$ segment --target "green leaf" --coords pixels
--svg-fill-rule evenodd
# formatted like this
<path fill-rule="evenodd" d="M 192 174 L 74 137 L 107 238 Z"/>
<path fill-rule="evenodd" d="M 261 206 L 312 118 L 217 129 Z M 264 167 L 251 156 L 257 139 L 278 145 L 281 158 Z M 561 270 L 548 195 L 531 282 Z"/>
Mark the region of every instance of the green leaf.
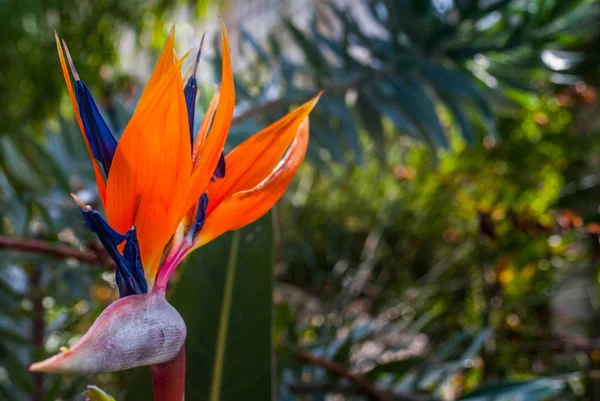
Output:
<path fill-rule="evenodd" d="M 115 399 L 102 390 L 96 386 L 89 385 L 87 389 L 83 394 L 86 398 L 87 401 L 115 401 Z"/>
<path fill-rule="evenodd" d="M 10 138 L 5 136 L 0 143 L 0 162 L 8 180 L 15 189 L 26 189 L 35 192 L 39 192 L 43 191 L 44 184 L 41 178 L 37 175 L 21 152 Z"/>
<path fill-rule="evenodd" d="M 329 95 L 321 100 L 319 106 L 321 108 L 333 118 L 336 118 L 339 125 L 339 130 L 341 133 L 343 141 L 346 146 L 352 153 L 356 164 L 363 164 L 362 146 L 361 146 L 359 133 L 355 122 L 351 112 L 346 105 L 343 96 Z"/>
<path fill-rule="evenodd" d="M 297 44 L 302 50 L 308 62 L 316 71 L 325 72 L 328 68 L 328 64 L 320 50 L 311 38 L 308 37 L 290 21 L 286 21 L 286 26 Z"/>
<path fill-rule="evenodd" d="M 373 141 L 376 149 L 382 160 L 385 160 L 386 151 L 385 146 L 385 138 L 383 125 L 381 121 L 381 115 L 373 103 L 368 93 L 364 91 L 360 91 L 356 101 L 355 107 L 358 114 L 359 118 L 367 133 Z"/>
<path fill-rule="evenodd" d="M 241 38 L 243 42 L 248 44 L 252 48 L 256 54 L 258 58 L 264 65 L 269 66 L 271 65 L 271 62 L 269 56 L 261 46 L 256 40 L 249 32 L 242 28 L 240 31 Z"/>
<path fill-rule="evenodd" d="M 401 377 L 408 372 L 413 369 L 417 369 L 424 361 L 424 357 L 415 357 L 401 360 L 397 360 L 377 365 L 372 369 L 370 371 L 366 372 L 365 376 L 370 379 L 375 379 L 385 374 L 392 374 L 396 377 Z"/>
<path fill-rule="evenodd" d="M 329 128 L 331 125 L 329 121 L 320 121 L 318 114 L 312 117 L 310 131 L 311 129 L 311 134 L 315 140 L 324 146 L 329 152 L 334 162 L 344 165 L 345 163 L 341 141 L 337 136 L 335 131 Z"/>
<path fill-rule="evenodd" d="M 429 63 L 421 65 L 421 72 L 435 90 L 438 95 L 454 115 L 457 123 L 460 127 L 466 140 L 470 142 L 470 137 L 474 136 L 471 125 L 472 123 L 465 113 L 463 102 L 468 102 L 474 105 L 480 114 L 488 135 L 497 136 L 493 113 L 489 105 L 487 100 L 481 92 L 474 84 L 473 80 L 461 73 L 448 70 L 443 67 Z"/>
<path fill-rule="evenodd" d="M 271 400 L 272 348 L 271 329 L 272 307 L 273 238 L 271 217 L 267 215 L 254 224 L 232 233 L 227 233 L 201 249 L 191 256 L 172 297 L 172 303 L 180 311 L 188 326 L 188 333 L 186 345 L 187 364 L 186 399 L 194 400 L 227 401 L 255 399 L 260 400 Z"/>
<path fill-rule="evenodd" d="M 476 334 L 467 348 L 460 356 L 457 360 L 447 364 L 445 367 L 438 372 L 436 372 L 431 376 L 440 376 L 439 384 L 436 391 L 439 392 L 443 391 L 443 388 L 446 383 L 451 380 L 454 375 L 460 371 L 466 368 L 466 362 L 476 356 L 484 346 L 485 342 L 493 333 L 491 329 L 485 328 Z"/>
<path fill-rule="evenodd" d="M 68 178 L 63 170 L 59 166 L 58 162 L 45 146 L 40 145 L 37 141 L 32 141 L 30 149 L 32 153 L 32 160 L 30 160 L 31 166 L 37 171 L 39 175 L 43 177 L 47 180 L 55 180 L 62 190 L 69 192 L 71 188 Z"/>
<path fill-rule="evenodd" d="M 376 107 L 384 116 L 388 118 L 398 131 L 412 137 L 418 137 L 418 129 L 404 113 L 397 103 L 393 101 L 388 97 L 373 97 L 373 102 Z"/>
<path fill-rule="evenodd" d="M 558 395 L 563 392 L 566 386 L 565 380 L 560 378 L 544 378 L 531 381 L 520 381 L 498 383 L 480 387 L 480 388 L 460 398 L 461 401 L 495 401 L 519 399 L 525 401 L 544 401 Z"/>
<path fill-rule="evenodd" d="M 272 346 L 273 234 L 271 217 L 269 213 L 254 223 L 238 231 L 226 233 L 191 255 L 169 300 L 183 317 L 187 326 L 186 353 L 186 399 L 197 401 L 221 401 L 272 400 Z M 128 386 L 127 401 L 146 401 L 152 398 L 150 376 L 150 370 L 146 368 L 136 370 L 132 381 Z"/>
<path fill-rule="evenodd" d="M 405 114 L 411 118 L 413 123 L 417 126 L 429 143 L 433 143 L 438 147 L 442 147 L 446 148 L 449 144 L 444 130 L 438 117 L 434 102 L 424 88 L 419 80 L 414 77 L 407 77 L 402 80 L 398 80 L 395 84 L 398 95 L 398 101 Z"/>

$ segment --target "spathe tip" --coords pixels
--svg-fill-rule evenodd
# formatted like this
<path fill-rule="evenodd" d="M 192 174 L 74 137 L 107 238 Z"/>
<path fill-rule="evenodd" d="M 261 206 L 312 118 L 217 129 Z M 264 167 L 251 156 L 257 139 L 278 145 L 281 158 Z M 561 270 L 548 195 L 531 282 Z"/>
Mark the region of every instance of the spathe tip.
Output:
<path fill-rule="evenodd" d="M 79 198 L 74 194 L 72 192 L 70 195 L 82 210 L 86 212 L 91 210 L 92 209 L 91 206 L 87 205 Z"/>
<path fill-rule="evenodd" d="M 62 42 L 66 55 L 68 63 L 75 80 L 80 81 L 79 75 L 78 74 L 76 70 L 72 59 L 67 45 L 63 38 Z"/>
<path fill-rule="evenodd" d="M 70 354 L 70 350 L 66 349 L 61 349 L 60 353 L 53 356 L 42 361 L 34 363 L 29 367 L 29 371 L 34 372 L 57 373 L 62 371 L 61 367 L 62 368 L 65 364 L 65 360 L 68 356 Z"/>
<path fill-rule="evenodd" d="M 200 44 L 198 50 L 195 60 L 192 72 L 192 76 L 194 76 L 196 75 L 200 59 L 202 53 L 203 45 L 206 33 L 207 32 L 204 32 L 201 38 Z"/>
<path fill-rule="evenodd" d="M 324 92 L 324 90 L 320 90 L 315 96 L 305 103 L 303 107 L 306 106 L 309 108 L 309 112 L 312 111 L 320 99 Z"/>

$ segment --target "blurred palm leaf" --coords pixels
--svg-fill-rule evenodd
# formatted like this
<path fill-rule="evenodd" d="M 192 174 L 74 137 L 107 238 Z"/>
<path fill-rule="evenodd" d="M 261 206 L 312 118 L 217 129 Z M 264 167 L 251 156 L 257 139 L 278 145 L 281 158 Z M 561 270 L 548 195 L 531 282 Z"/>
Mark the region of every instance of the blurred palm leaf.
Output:
<path fill-rule="evenodd" d="M 275 77 L 282 91 L 276 107 L 265 107 L 262 115 L 268 122 L 283 114 L 285 106 L 297 103 L 308 95 L 306 89 L 301 93 L 295 89 L 301 81 L 304 88 L 327 89 L 321 103 L 312 116 L 320 123 L 313 133 L 311 159 L 333 160 L 342 164 L 363 159 L 357 132 L 363 131 L 381 151 L 385 150 L 385 133 L 391 125 L 395 132 L 412 136 L 427 142 L 433 150 L 448 147 L 448 137 L 453 127 L 467 143 L 475 144 L 484 136 L 497 136 L 492 98 L 510 88 L 520 91 L 543 90 L 557 83 L 572 83 L 571 71 L 581 60 L 580 55 L 570 50 L 572 45 L 590 37 L 600 8 L 591 1 L 536 0 L 527 2 L 510 0 L 478 1 L 366 0 L 359 5 L 343 8 L 332 1 L 316 6 L 311 21 L 301 26 L 298 22 L 287 21 L 270 36 L 267 44 L 251 36 L 247 28 L 242 38 L 256 53 L 256 65 L 250 70 L 267 69 L 269 80 L 258 84 L 273 86 Z M 236 82 L 243 87 L 256 87 L 256 78 L 241 74 Z M 282 59 L 281 49 L 298 57 Z M 266 96 L 258 100 L 269 105 L 271 99 Z"/>

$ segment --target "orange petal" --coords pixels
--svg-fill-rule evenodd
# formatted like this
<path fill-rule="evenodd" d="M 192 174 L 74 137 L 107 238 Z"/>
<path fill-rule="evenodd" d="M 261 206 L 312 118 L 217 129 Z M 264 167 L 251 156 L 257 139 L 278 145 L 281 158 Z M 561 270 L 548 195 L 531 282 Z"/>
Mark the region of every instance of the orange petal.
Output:
<path fill-rule="evenodd" d="M 234 193 L 252 188 L 265 179 L 273 171 L 292 142 L 297 135 L 299 127 L 315 106 L 321 94 L 319 94 L 287 115 L 251 137 L 232 150 L 226 157 L 227 173 L 225 178 L 209 184 L 209 194 L 210 200 L 207 212 L 209 214 L 225 199 Z"/>
<path fill-rule="evenodd" d="M 158 83 L 163 76 L 179 61 L 174 53 L 175 26 L 174 24 L 167 38 L 159 59 L 147 84 L 145 89 L 140 98 L 138 105 L 147 97 L 149 93 Z"/>
<path fill-rule="evenodd" d="M 200 154 L 205 142 L 207 134 L 217 108 L 217 106 L 219 99 L 219 92 L 217 89 L 214 93 L 196 137 L 193 147 L 192 156 L 192 169 L 194 169 L 198 163 Z M 192 223 L 197 210 L 197 202 L 194 202 L 192 206 L 188 211 L 182 223 L 187 227 Z"/>
<path fill-rule="evenodd" d="M 54 32 L 61 65 L 63 74 L 68 90 L 75 116 L 83 136 L 87 150 L 93 165 L 95 177 L 98 189 L 103 205 L 105 204 L 106 194 L 106 184 L 98 163 L 94 156 L 82 123 L 78 107 L 73 90 L 62 47 L 58 36 L 56 32 Z"/>
<path fill-rule="evenodd" d="M 205 142 L 208 131 L 216 111 L 219 100 L 219 90 L 217 89 L 214 93 L 210 103 L 196 137 L 193 148 L 192 159 L 192 166 L 195 167 L 198 163 L 200 154 Z"/>
<path fill-rule="evenodd" d="M 235 100 L 235 91 L 232 71 L 231 67 L 230 48 L 228 38 L 223 24 L 222 29 L 223 57 L 222 74 L 220 93 L 216 114 L 207 138 L 202 147 L 198 163 L 192 174 L 188 193 L 184 207 L 184 213 L 193 205 L 204 192 L 210 180 L 217 165 L 220 155 L 223 150 L 233 115 Z"/>
<path fill-rule="evenodd" d="M 198 247 L 207 243 L 227 231 L 238 229 L 253 222 L 268 212 L 275 203 L 279 200 L 290 184 L 304 158 L 308 144 L 309 134 L 308 118 L 307 117 L 297 130 L 298 134 L 285 156 L 274 171 L 254 188 L 236 193 L 221 203 L 208 217 L 198 238 L 198 242 L 195 247 Z"/>
<path fill-rule="evenodd" d="M 183 59 L 177 64 L 172 66 L 152 88 L 146 91 L 146 97 L 140 101 L 131 120 L 125 129 L 114 157 L 107 184 L 107 199 L 106 212 L 109 223 L 116 231 L 125 232 L 134 224 L 137 228 L 138 238 L 142 260 L 148 282 L 150 286 L 165 246 L 183 216 L 180 212 L 188 186 L 191 169 L 189 130 L 180 67 Z"/>

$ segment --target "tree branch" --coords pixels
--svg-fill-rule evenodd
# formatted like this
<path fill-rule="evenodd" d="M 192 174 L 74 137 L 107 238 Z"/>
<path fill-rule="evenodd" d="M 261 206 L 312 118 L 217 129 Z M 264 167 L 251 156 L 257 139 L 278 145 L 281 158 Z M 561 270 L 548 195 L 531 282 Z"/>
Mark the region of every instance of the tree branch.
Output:
<path fill-rule="evenodd" d="M 32 306 L 33 317 L 31 327 L 31 343 L 35 358 L 44 354 L 44 335 L 46 327 L 45 314 L 44 308 L 42 303 L 43 295 L 41 288 L 41 276 L 39 267 L 35 266 L 30 266 L 29 276 L 30 292 L 30 299 Z M 34 390 L 31 399 L 33 401 L 42 401 L 45 397 L 44 379 L 45 375 L 41 372 L 31 372 Z"/>
<path fill-rule="evenodd" d="M 60 245 L 56 245 L 50 242 L 32 239 L 16 238 L 5 236 L 0 236 L 0 249 L 8 249 L 13 251 L 30 252 L 41 254 L 60 259 L 69 258 L 75 259 L 83 263 L 95 265 L 102 265 L 114 267 L 114 263 L 105 252 L 101 245 L 94 243 L 89 244 L 90 252 L 81 251 L 68 246 Z"/>
<path fill-rule="evenodd" d="M 399 392 L 389 393 L 381 391 L 374 386 L 371 382 L 360 375 L 350 372 L 347 368 L 335 361 L 324 359 L 307 352 L 300 351 L 295 353 L 295 357 L 300 360 L 323 368 L 332 374 L 347 379 L 356 386 L 373 401 L 424 401 L 430 398 L 414 393 Z M 301 388 L 292 386 L 290 390 L 299 390 Z"/>

